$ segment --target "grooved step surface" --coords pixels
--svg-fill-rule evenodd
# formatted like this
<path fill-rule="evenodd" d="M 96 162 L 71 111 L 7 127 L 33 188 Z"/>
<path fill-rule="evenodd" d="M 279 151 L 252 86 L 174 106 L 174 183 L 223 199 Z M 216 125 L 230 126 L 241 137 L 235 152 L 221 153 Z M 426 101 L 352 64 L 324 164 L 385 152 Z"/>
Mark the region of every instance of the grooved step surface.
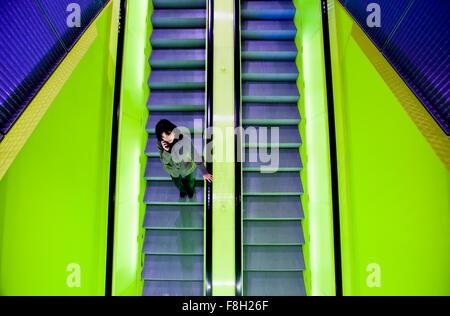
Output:
<path fill-rule="evenodd" d="M 303 274 L 302 272 L 248 272 L 244 274 L 244 294 L 247 296 L 306 296 L 306 293 L 304 285 Z"/>
<path fill-rule="evenodd" d="M 203 296 L 203 287 L 204 289 L 203 281 L 188 282 L 184 281 L 183 282 L 175 281 L 145 281 L 144 283 L 143 296 L 187 296 L 185 297 L 194 296 Z"/>
<path fill-rule="evenodd" d="M 203 281 L 203 256 L 178 256 L 174 255 L 170 256 L 158 255 L 146 255 L 145 258 L 144 268 L 142 272 L 142 278 L 145 280 L 156 280 L 161 281 L 165 280 L 170 281 Z"/>
<path fill-rule="evenodd" d="M 206 0 L 152 0 L 155 9 L 180 9 L 199 8 L 206 8 Z"/>
<path fill-rule="evenodd" d="M 152 16 L 152 24 L 154 28 L 200 28 L 206 26 L 206 10 L 202 9 L 179 9 L 163 10 L 159 9 L 155 10 Z"/>
<path fill-rule="evenodd" d="M 282 20 L 291 20 L 294 18 L 296 10 L 294 4 L 290 1 L 280 0 L 282 1 L 271 0 L 273 1 L 243 1 L 241 9 L 242 11 L 242 17 L 246 19 L 275 20 L 273 19 Z"/>
<path fill-rule="evenodd" d="M 203 223 L 204 219 L 204 210 L 203 206 L 189 206 L 191 205 L 184 206 L 163 205 L 159 206 L 147 206 L 143 227 L 145 228 L 156 227 L 177 228 L 194 227 L 203 229 L 204 225 Z"/>
<path fill-rule="evenodd" d="M 265 245 L 270 244 L 281 245 L 290 244 L 288 245 L 299 244 L 304 244 L 304 240 L 301 222 L 299 221 L 244 221 L 244 245 Z"/>
<path fill-rule="evenodd" d="M 176 187 L 172 182 L 162 181 L 149 181 L 147 184 L 145 193 L 144 202 L 177 202 L 180 200 L 179 196 L 179 192 Z M 204 198 L 203 182 L 196 182 L 196 188 L 193 202 L 194 201 L 199 202 L 203 202 Z"/>
<path fill-rule="evenodd" d="M 143 247 L 143 253 L 148 254 L 162 254 L 167 255 L 171 254 L 182 255 L 203 255 L 203 241 L 204 235 L 202 227 L 201 230 L 147 230 Z"/>
<path fill-rule="evenodd" d="M 275 196 L 277 197 L 269 196 L 245 196 L 243 200 L 244 207 L 243 212 L 244 219 L 275 218 L 304 218 L 302 205 L 300 196 Z"/>
<path fill-rule="evenodd" d="M 301 247 L 297 246 L 246 246 L 244 249 L 244 270 L 251 271 L 295 270 L 300 271 L 306 270 Z"/>
<path fill-rule="evenodd" d="M 205 67 L 205 51 L 201 49 L 161 49 L 157 50 L 153 50 L 151 56 L 149 60 L 150 65 L 152 69 L 200 69 Z"/>

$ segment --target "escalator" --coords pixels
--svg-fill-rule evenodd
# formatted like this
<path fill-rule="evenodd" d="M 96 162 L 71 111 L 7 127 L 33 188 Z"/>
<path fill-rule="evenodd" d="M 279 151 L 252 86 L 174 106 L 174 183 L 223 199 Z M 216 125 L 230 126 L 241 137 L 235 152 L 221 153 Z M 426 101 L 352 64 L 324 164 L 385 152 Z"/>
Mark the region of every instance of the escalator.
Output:
<path fill-rule="evenodd" d="M 145 176 L 147 186 L 144 200 L 146 207 L 144 226 L 146 233 L 143 248 L 145 259 L 142 275 L 144 282 L 143 296 L 202 296 L 204 291 L 204 183 L 200 172 L 196 169 L 196 193 L 194 199 L 180 199 L 179 192 L 164 169 L 160 159 L 155 132 L 155 126 L 160 119 L 167 119 L 181 127 L 186 127 L 201 134 L 202 130 L 194 130 L 194 120 L 205 121 L 205 90 L 206 4 L 206 0 L 153 0 L 154 10 L 152 18 L 153 32 L 150 39 L 152 51 L 149 61 L 152 70 L 148 83 L 151 91 L 148 102 L 149 116 L 146 129 L 149 135 L 146 151 L 148 161 Z M 202 152 L 202 148 L 197 148 L 197 152 Z"/>
<path fill-rule="evenodd" d="M 241 2 L 242 98 L 242 125 L 244 129 L 245 158 L 243 164 L 243 248 L 244 296 L 299 296 L 306 295 L 303 277 L 305 266 L 302 250 L 304 243 L 302 224 L 303 214 L 301 200 L 303 190 L 300 175 L 302 165 L 299 149 L 302 143 L 298 127 L 301 120 L 297 104 L 300 97 L 296 82 L 299 74 L 295 59 L 298 53 L 295 42 L 297 30 L 293 20 L 297 9 L 291 0 L 264 1 L 248 0 Z M 261 167 L 269 164 L 257 154 L 266 148 L 269 152 L 279 150 L 279 168 L 262 171 Z M 248 136 L 252 128 L 260 129 L 267 128 L 267 140 L 260 139 L 256 143 L 254 138 Z M 279 142 L 276 138 L 276 133 L 270 133 L 275 128 L 279 130 Z"/>

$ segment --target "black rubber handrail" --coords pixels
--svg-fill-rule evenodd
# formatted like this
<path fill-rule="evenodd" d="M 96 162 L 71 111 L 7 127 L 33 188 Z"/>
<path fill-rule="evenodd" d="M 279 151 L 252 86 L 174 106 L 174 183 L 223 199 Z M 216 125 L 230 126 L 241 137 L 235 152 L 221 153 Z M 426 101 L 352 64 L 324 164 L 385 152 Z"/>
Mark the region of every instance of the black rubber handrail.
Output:
<path fill-rule="evenodd" d="M 240 4 L 240 0 L 234 0 L 234 14 L 235 18 L 234 31 L 234 78 L 235 108 L 235 126 L 236 130 L 235 137 L 235 251 L 236 273 L 236 296 L 243 296 L 242 267 L 242 188 L 241 183 L 242 179 L 241 146 L 241 93 L 241 37 Z"/>
<path fill-rule="evenodd" d="M 208 0 L 208 19 L 207 23 L 208 27 L 207 34 L 207 93 L 206 98 L 207 102 L 206 117 L 206 128 L 212 131 L 213 121 L 213 65 L 214 25 L 214 0 Z M 206 215 L 205 213 L 206 228 L 205 271 L 206 284 L 205 293 L 206 296 L 212 296 L 212 232 L 213 215 L 212 211 L 213 205 L 213 187 L 211 183 L 206 182 Z M 212 164 L 212 158 L 207 149 L 206 164 L 207 171 L 212 174 L 213 165 Z M 213 137 L 212 133 L 207 133 L 207 143 L 211 144 Z"/>
<path fill-rule="evenodd" d="M 335 266 L 336 290 L 336 296 L 343 296 L 342 281 L 341 248 L 340 225 L 339 191 L 338 182 L 337 148 L 336 139 L 334 100 L 332 74 L 331 52 L 329 28 L 328 9 L 327 0 L 321 0 L 322 4 L 322 21 L 323 27 L 324 49 L 325 62 L 326 78 L 327 96 L 330 144 L 331 175 L 332 185 L 333 215 Z"/>
<path fill-rule="evenodd" d="M 120 113 L 121 89 L 123 61 L 124 47 L 125 27 L 127 0 L 121 0 L 120 5 L 118 37 L 117 56 L 115 83 L 114 102 L 112 128 L 111 153 L 110 172 L 109 195 L 108 217 L 107 244 L 106 272 L 105 291 L 106 296 L 112 296 L 113 265 L 114 243 L 115 221 L 116 195 L 117 163 L 118 145 L 118 140 Z"/>

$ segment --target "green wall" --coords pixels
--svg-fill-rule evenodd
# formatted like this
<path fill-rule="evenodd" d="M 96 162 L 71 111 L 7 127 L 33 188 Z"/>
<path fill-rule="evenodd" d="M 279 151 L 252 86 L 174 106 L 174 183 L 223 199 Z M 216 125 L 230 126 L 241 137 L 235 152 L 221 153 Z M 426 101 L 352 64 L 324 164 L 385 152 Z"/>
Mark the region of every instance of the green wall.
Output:
<path fill-rule="evenodd" d="M 113 1 L 105 10 L 97 23 L 98 36 L 64 86 L 0 183 L 0 295 L 105 295 L 105 280 L 110 154 L 115 62 L 117 39 L 117 1 Z M 78 284 L 76 275 L 79 270 L 80 276 Z"/>
<path fill-rule="evenodd" d="M 393 94 L 357 43 L 351 33 L 353 21 L 337 1 L 329 1 L 337 134 L 342 244 L 343 287 L 344 295 L 450 295 L 450 205 L 449 201 L 450 183 L 449 172 Z"/>
<path fill-rule="evenodd" d="M 151 18 L 153 11 L 152 2 L 147 0 L 134 0 L 128 2 L 126 17 L 121 103 L 119 135 L 117 181 L 116 188 L 116 205 L 113 278 L 113 295 L 120 296 L 138 296 L 142 294 L 143 283 L 141 279 L 143 256 L 141 256 L 144 237 L 145 232 L 142 225 L 145 213 L 144 196 L 146 183 L 144 176 L 147 159 L 145 155 L 145 148 L 148 137 L 145 128 L 149 113 L 146 106 L 149 94 L 149 89 L 147 82 L 150 75 L 150 68 L 148 60 L 151 53 L 150 36 L 152 31 Z"/>

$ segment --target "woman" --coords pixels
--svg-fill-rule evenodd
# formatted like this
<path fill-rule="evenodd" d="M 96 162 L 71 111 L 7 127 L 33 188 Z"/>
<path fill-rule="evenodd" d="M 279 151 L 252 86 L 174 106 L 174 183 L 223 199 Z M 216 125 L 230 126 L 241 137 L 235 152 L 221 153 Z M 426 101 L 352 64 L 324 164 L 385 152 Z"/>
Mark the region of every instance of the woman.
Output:
<path fill-rule="evenodd" d="M 195 149 L 191 141 L 189 141 L 190 148 L 190 152 L 181 153 L 181 158 L 179 153 L 172 152 L 172 150 L 179 141 L 183 140 L 183 136 L 174 124 L 167 120 L 161 120 L 156 126 L 156 135 L 158 140 L 157 144 L 161 160 L 164 165 L 164 169 L 168 172 L 177 188 L 179 189 L 181 198 L 185 198 L 187 194 L 191 198 L 193 198 L 195 191 L 195 181 L 194 172 L 197 166 L 203 175 L 203 179 L 211 183 L 212 181 L 212 175 L 208 173 L 200 156 Z"/>

